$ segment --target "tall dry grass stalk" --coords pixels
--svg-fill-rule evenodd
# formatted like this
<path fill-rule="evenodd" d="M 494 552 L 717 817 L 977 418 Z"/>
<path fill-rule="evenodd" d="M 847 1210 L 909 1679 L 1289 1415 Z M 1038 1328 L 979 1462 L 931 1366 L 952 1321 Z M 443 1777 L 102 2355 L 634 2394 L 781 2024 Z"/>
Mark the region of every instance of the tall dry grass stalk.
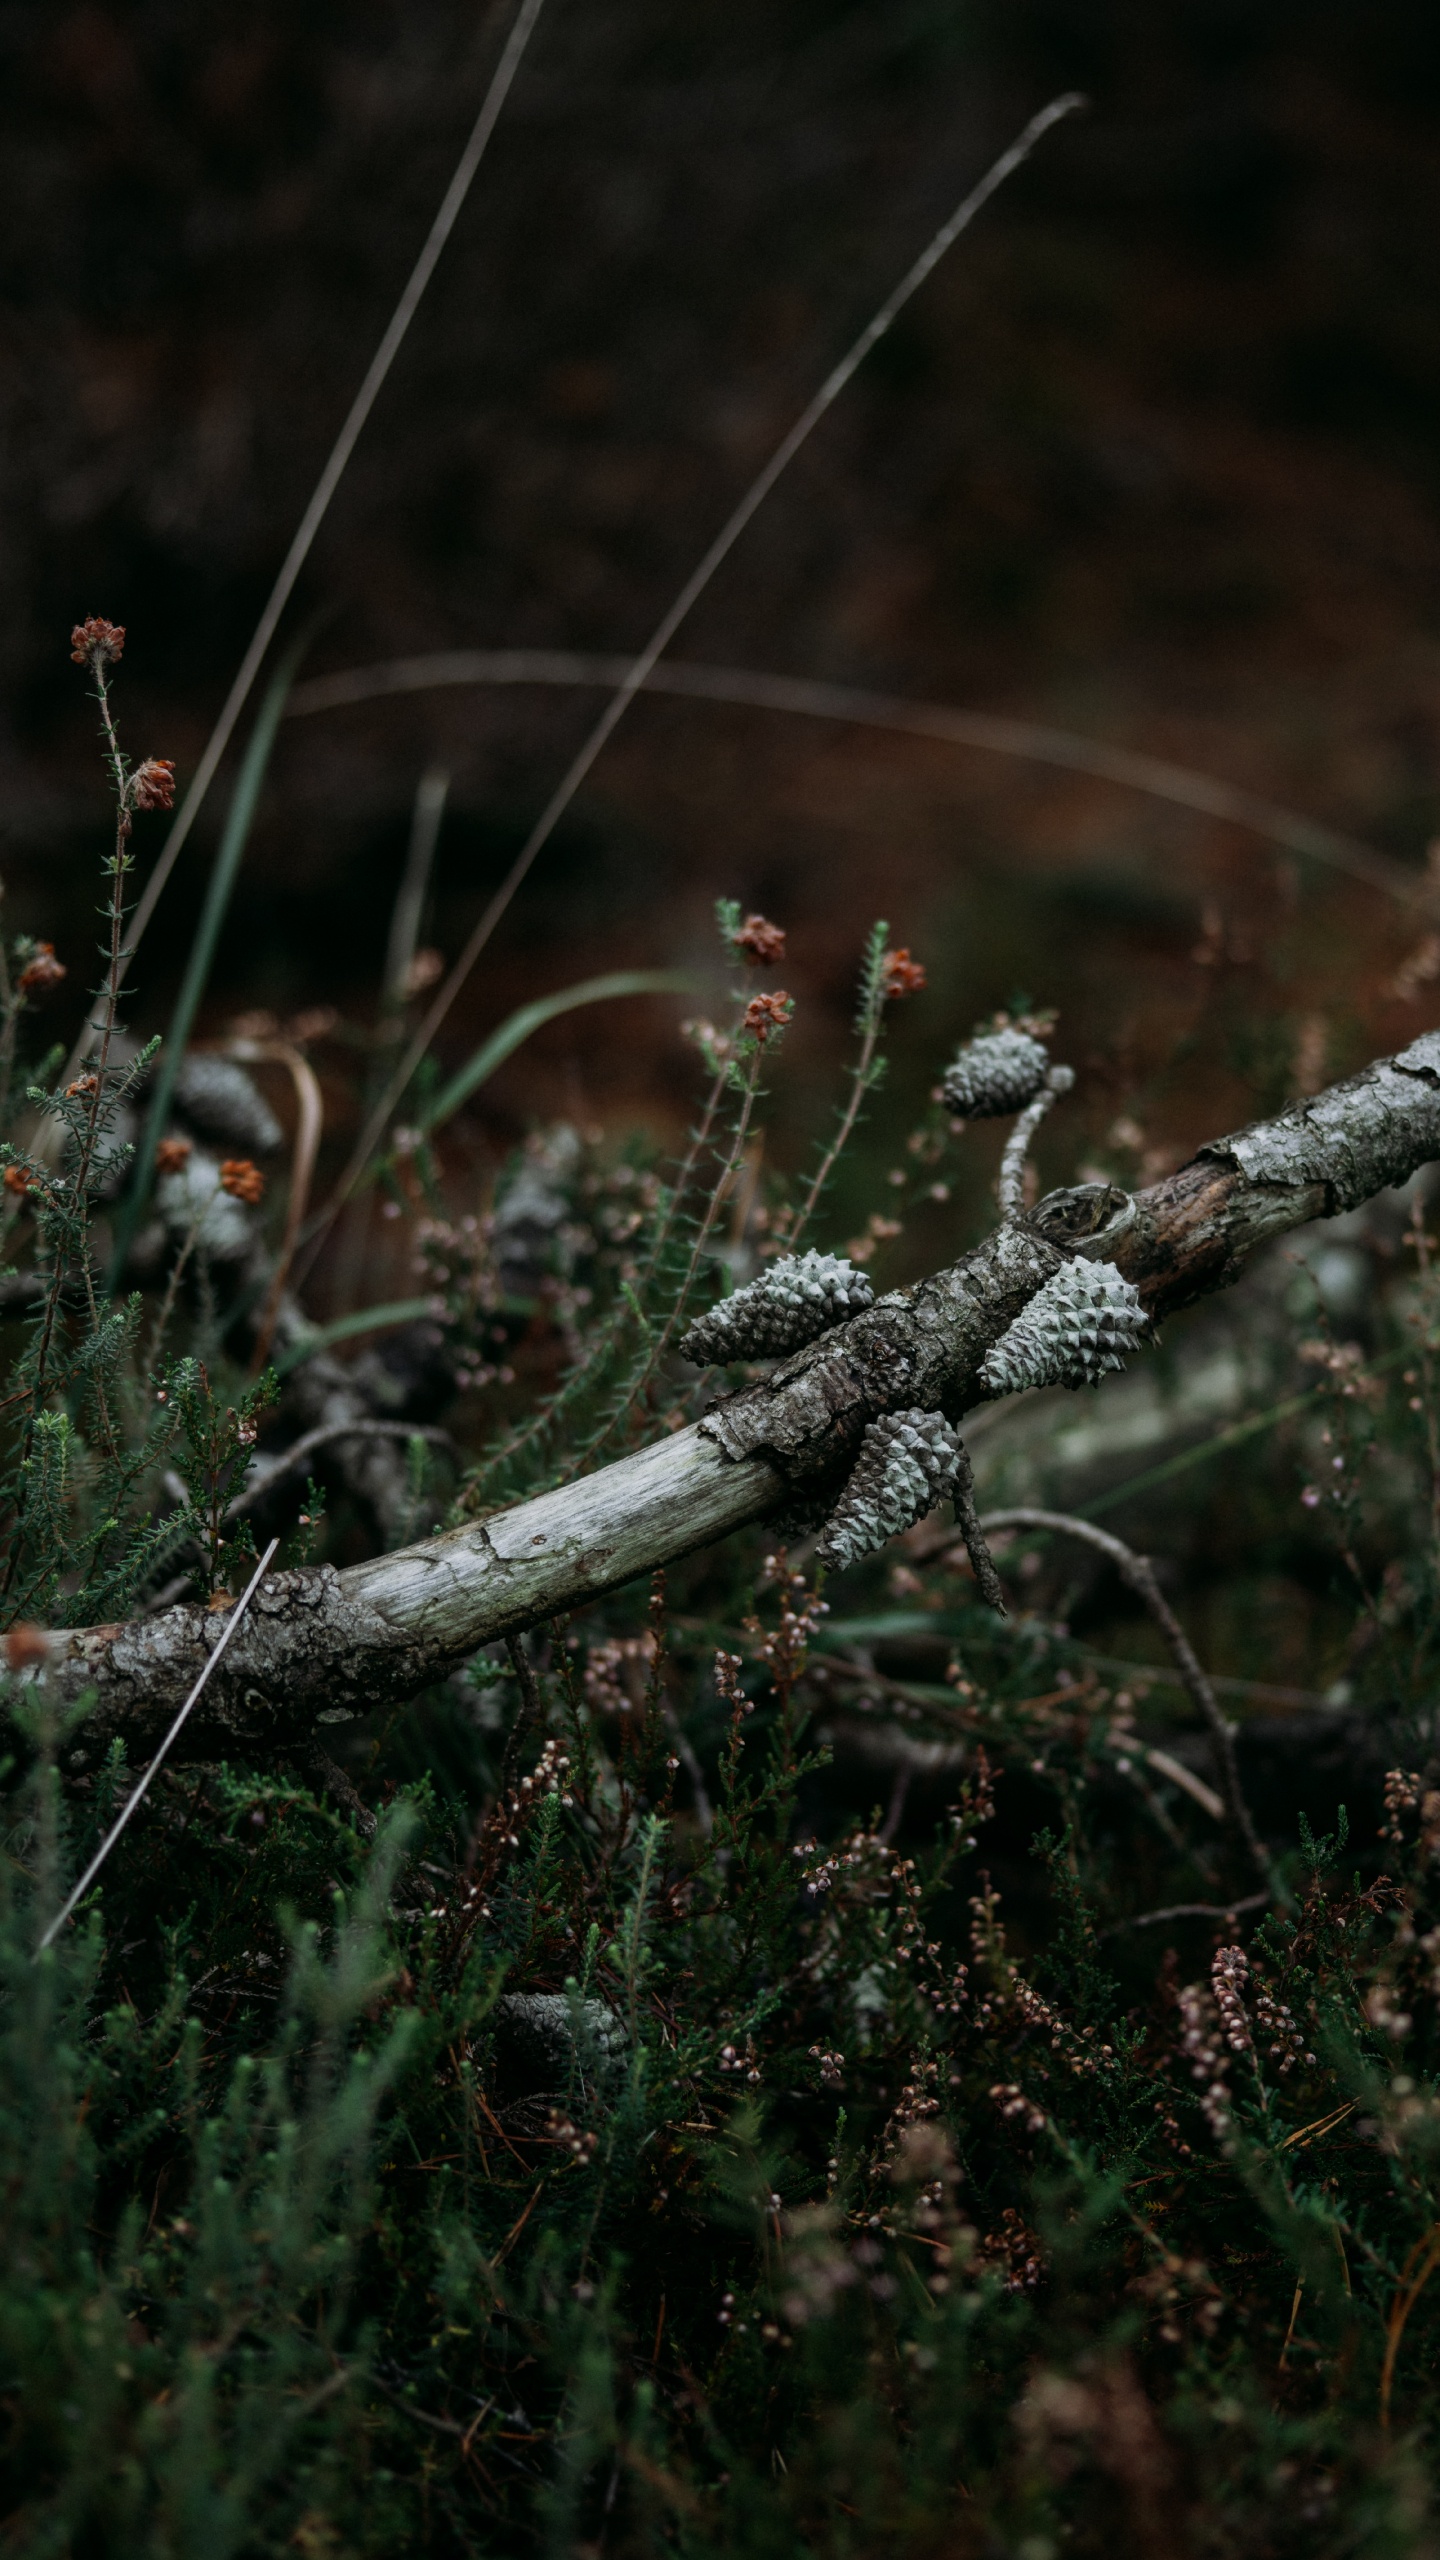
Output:
<path fill-rule="evenodd" d="M 477 117 L 419 255 L 359 387 L 304 512 L 158 860 L 134 911 L 121 977 L 136 951 L 207 795 L 287 605 L 360 436 L 400 350 L 464 204 L 517 75 L 545 0 L 522 0 Z"/>
<path fill-rule="evenodd" d="M 538 817 L 518 855 L 491 898 L 365 1124 L 346 1169 L 312 1239 L 311 1260 L 330 1224 L 365 1172 L 386 1123 L 506 910 L 603 750 L 671 642 L 772 490 L 869 355 L 950 249 L 1001 186 L 1026 162 L 1047 132 L 1086 103 L 1076 92 L 1056 98 L 1034 116 L 939 228 L 828 376 L 742 496 L 642 649 L 630 663 L 605 708 Z"/>

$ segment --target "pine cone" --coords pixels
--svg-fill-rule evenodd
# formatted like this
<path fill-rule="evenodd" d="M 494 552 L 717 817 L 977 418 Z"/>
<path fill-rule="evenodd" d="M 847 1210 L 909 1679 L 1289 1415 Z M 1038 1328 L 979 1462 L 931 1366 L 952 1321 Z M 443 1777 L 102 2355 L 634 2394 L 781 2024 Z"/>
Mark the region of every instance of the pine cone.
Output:
<path fill-rule="evenodd" d="M 718 1364 L 740 1359 L 778 1357 L 795 1350 L 873 1303 L 873 1289 L 866 1275 L 845 1258 L 809 1251 L 798 1257 L 782 1257 L 769 1264 L 754 1281 L 734 1293 L 689 1326 L 679 1345 L 682 1356 L 698 1364 Z"/>
<path fill-rule="evenodd" d="M 951 1492 L 963 1455 L 959 1439 L 941 1414 L 916 1408 L 887 1415 L 867 1428 L 853 1470 L 816 1552 L 821 1562 L 843 1568 L 879 1548 L 890 1537 L 915 1524 Z"/>
<path fill-rule="evenodd" d="M 968 1041 L 947 1071 L 942 1084 L 945 1101 L 954 1114 L 968 1118 L 1009 1115 L 1025 1108 L 1041 1090 L 1050 1067 L 1049 1053 L 1039 1040 L 1016 1029 L 1006 1029 Z"/>
<path fill-rule="evenodd" d="M 1125 1367 L 1125 1356 L 1145 1339 L 1151 1328 L 1138 1294 L 1114 1264 L 1078 1259 L 1068 1262 L 1044 1284 L 986 1356 L 979 1373 L 981 1381 L 992 1394 L 1057 1384 L 1073 1388 L 1097 1384 L 1104 1373 Z"/>

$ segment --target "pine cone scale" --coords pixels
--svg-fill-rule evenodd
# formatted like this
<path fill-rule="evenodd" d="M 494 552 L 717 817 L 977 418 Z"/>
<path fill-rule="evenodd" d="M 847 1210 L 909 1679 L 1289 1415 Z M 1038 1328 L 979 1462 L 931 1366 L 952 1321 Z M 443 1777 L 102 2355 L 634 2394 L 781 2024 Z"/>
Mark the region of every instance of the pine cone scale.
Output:
<path fill-rule="evenodd" d="M 822 1561 L 837 1568 L 852 1564 L 922 1518 L 951 1492 L 964 1457 L 959 1439 L 942 1415 L 916 1408 L 886 1416 L 867 1427 L 853 1471 L 835 1507 L 817 1552 Z"/>
<path fill-rule="evenodd" d="M 1124 1367 L 1126 1356 L 1148 1337 L 1150 1325 L 1139 1295 L 1114 1264 L 1076 1259 L 1052 1275 L 987 1354 L 979 1372 L 982 1385 L 993 1395 L 1057 1384 L 1076 1389 Z"/>
<path fill-rule="evenodd" d="M 774 1260 L 754 1281 L 722 1301 L 690 1325 L 678 1346 L 683 1356 L 699 1365 L 720 1364 L 742 1359 L 783 1357 L 873 1304 L 874 1290 L 867 1276 L 846 1258 L 811 1251 Z"/>

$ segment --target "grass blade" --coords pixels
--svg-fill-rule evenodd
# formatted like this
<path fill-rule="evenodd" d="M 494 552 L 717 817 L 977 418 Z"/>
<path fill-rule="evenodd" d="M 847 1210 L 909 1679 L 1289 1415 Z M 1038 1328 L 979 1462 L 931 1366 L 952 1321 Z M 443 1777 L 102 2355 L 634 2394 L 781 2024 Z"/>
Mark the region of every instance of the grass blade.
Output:
<path fill-rule="evenodd" d="M 427 1106 L 418 1124 L 428 1133 L 442 1125 L 534 1031 L 561 1014 L 591 1004 L 643 994 L 695 993 L 697 981 L 685 973 L 657 971 L 629 971 L 598 975 L 519 1008 L 499 1026 Z"/>

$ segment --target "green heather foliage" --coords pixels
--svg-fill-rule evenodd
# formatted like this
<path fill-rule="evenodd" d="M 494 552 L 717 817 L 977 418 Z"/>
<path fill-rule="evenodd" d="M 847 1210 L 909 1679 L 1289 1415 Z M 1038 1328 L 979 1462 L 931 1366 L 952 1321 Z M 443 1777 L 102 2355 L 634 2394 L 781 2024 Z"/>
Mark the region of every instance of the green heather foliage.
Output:
<path fill-rule="evenodd" d="M 1429 1353 L 1440 1315 L 1424 1234 L 1364 1353 L 1320 1343 L 1318 1397 L 1341 1490 L 1312 1500 L 1357 1626 L 1351 1687 L 1393 1766 L 1315 1833 L 1288 1803 L 1266 1803 L 1269 1893 L 1210 1816 L 1145 1757 L 1171 1693 L 1118 1694 L 1050 1615 L 987 1616 L 959 1545 L 918 1534 L 829 1588 L 753 1535 L 492 1655 L 401 1714 L 332 1730 L 349 1796 L 316 1764 L 168 1764 L 74 1922 L 37 1955 L 39 1937 L 134 1781 L 122 1752 L 80 1781 L 28 1620 L 85 1622 L 183 1587 L 234 1590 L 252 1541 L 234 1503 L 274 1387 L 246 1385 L 248 1308 L 224 1304 L 201 1251 L 162 1307 L 104 1296 L 113 1135 L 143 1058 L 60 1103 L 64 1150 L 47 1154 L 18 1073 L 8 1249 L 35 1278 L 8 1379 L 4 1864 L 0 1866 L 0 2481 L 7 2551 L 28 2555 L 779 2555 L 1424 2554 L 1437 2548 L 1428 2486 L 1440 2337 L 1440 1790 L 1433 1781 L 1440 1419 Z M 709 1089 L 682 1169 L 538 1140 L 513 1175 L 566 1191 L 540 1278 L 526 1282 L 503 1221 L 454 1223 L 425 1145 L 379 1169 L 418 1232 L 491 1444 L 456 1499 L 473 1512 L 599 1461 L 694 1409 L 676 1333 L 715 1294 L 783 1008 L 755 1012 L 749 980 L 729 1030 L 699 1027 Z M 840 1705 L 917 1745 L 915 1783 L 858 1795 L 820 1733 Z M 843 1141 L 878 1084 L 881 1017 L 915 975 L 885 970 L 883 937 L 870 950 Z M 9 953 L 6 1058 L 28 1037 L 23 953 Z M 917 1189 L 951 1143 L 941 1114 L 910 1145 Z M 760 1234 L 794 1238 L 797 1209 L 777 1180 Z M 823 1224 L 834 1149 L 794 1200 Z M 1129 1927 L 1150 1908 L 1199 1903 L 1214 1915 Z M 1298 1505 L 1256 1466 L 1249 1498 Z M 1003 1556 L 1012 1590 L 1041 1541 Z"/>

